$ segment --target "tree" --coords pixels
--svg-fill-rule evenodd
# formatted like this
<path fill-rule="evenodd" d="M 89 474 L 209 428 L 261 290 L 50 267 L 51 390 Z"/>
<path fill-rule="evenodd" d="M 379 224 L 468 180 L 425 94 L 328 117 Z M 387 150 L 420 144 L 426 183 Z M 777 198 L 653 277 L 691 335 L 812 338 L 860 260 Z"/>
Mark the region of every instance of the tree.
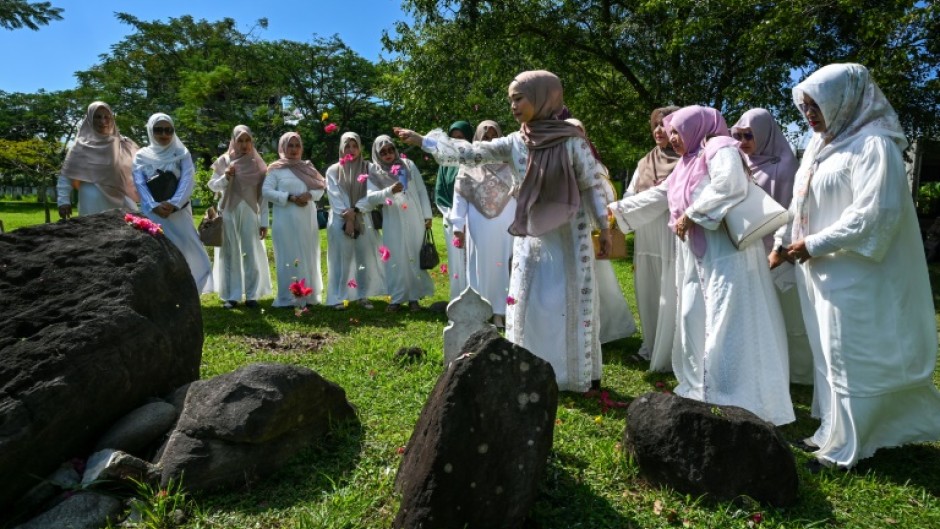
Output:
<path fill-rule="evenodd" d="M 40 25 L 46 25 L 55 20 L 61 20 L 62 8 L 52 7 L 51 2 L 29 2 L 25 0 L 0 0 L 0 27 L 9 30 L 19 29 L 25 27 L 34 30 L 38 30 Z"/>

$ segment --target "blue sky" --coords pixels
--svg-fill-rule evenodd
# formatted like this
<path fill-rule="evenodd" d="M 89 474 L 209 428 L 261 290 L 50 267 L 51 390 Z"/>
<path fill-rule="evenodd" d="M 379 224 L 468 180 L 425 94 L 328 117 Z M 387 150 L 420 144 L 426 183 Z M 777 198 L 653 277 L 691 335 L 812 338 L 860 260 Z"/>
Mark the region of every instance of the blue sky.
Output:
<path fill-rule="evenodd" d="M 73 88 L 77 84 L 73 72 L 85 70 L 97 63 L 101 54 L 109 53 L 110 48 L 130 32 L 131 27 L 121 23 L 113 16 L 115 12 L 127 12 L 143 20 L 165 20 L 189 14 L 197 19 L 217 20 L 228 17 L 236 20 L 239 30 L 246 32 L 261 18 L 268 18 L 268 28 L 259 32 L 259 37 L 266 40 L 289 39 L 299 41 L 310 41 L 315 33 L 325 38 L 337 33 L 348 46 L 367 59 L 376 61 L 382 52 L 381 39 L 383 30 L 392 31 L 396 21 L 410 20 L 401 9 L 401 0 L 312 0 L 278 3 L 255 0 L 161 0 L 155 1 L 121 0 L 50 0 L 53 6 L 63 8 L 63 20 L 52 22 L 36 31 L 21 29 L 12 31 L 0 29 L 0 48 L 4 55 L 4 64 L 0 69 L 0 91 L 33 93 L 41 89 L 52 91 Z"/>

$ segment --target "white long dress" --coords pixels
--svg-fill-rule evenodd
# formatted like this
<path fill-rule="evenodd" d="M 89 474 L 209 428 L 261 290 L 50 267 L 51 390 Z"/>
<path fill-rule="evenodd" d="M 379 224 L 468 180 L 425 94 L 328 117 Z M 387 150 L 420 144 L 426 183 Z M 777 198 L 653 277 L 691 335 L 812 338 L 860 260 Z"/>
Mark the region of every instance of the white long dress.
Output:
<path fill-rule="evenodd" d="M 288 168 L 280 168 L 269 171 L 262 186 L 262 197 L 273 205 L 273 218 L 272 237 L 276 267 L 277 291 L 272 307 L 294 307 L 302 304 L 313 305 L 318 304 L 323 288 L 320 259 L 319 233 L 316 202 L 324 193 L 324 189 L 311 189 Z M 290 291 L 289 286 L 293 281 L 305 279 L 305 284 L 314 291 L 308 296 L 298 299 Z M 311 199 L 306 206 L 302 207 L 288 201 L 288 195 L 300 195 L 309 191 Z"/>
<path fill-rule="evenodd" d="M 353 301 L 370 297 L 386 295 L 384 267 L 379 261 L 378 248 L 381 243 L 380 233 L 373 228 L 371 214 L 362 215 L 364 227 L 363 232 L 355 239 L 346 236 L 344 230 L 344 220 L 340 214 L 347 209 L 356 205 L 350 203 L 349 196 L 339 183 L 339 163 L 331 165 L 326 172 L 327 184 L 327 195 L 330 205 L 329 219 L 327 228 L 328 256 L 328 263 L 326 304 L 332 306 L 339 304 L 346 300 Z M 355 279 L 355 286 L 350 286 L 350 279 Z"/>
<path fill-rule="evenodd" d="M 178 161 L 176 172 L 179 176 L 179 182 L 175 195 L 166 201 L 180 209 L 164 218 L 156 214 L 153 209 L 160 204 L 155 202 L 145 181 L 154 175 L 145 175 L 141 169 L 134 169 L 133 175 L 136 188 L 141 201 L 141 210 L 146 217 L 161 225 L 167 238 L 180 250 L 187 262 L 199 293 L 204 294 L 213 292 L 212 268 L 204 246 L 195 230 L 190 199 L 195 183 L 195 170 L 191 157 L 187 156 Z"/>
<path fill-rule="evenodd" d="M 940 396 L 932 381 L 937 358 L 937 331 L 928 275 L 916 216 L 899 150 L 893 142 L 881 136 L 863 136 L 823 159 L 814 170 L 806 206 L 805 244 L 812 258 L 797 267 L 797 280 L 806 325 L 814 355 L 816 391 L 822 422 L 812 441 L 820 447 L 816 457 L 848 468 L 880 448 L 940 439 Z M 796 178 L 796 189 L 804 188 L 814 160 L 809 148 Z M 790 211 L 798 216 L 795 199 Z"/>
<path fill-rule="evenodd" d="M 603 344 L 633 335 L 637 331 L 636 323 L 615 273 L 611 262 L 607 259 L 595 259 L 595 266 L 599 298 L 599 340 Z M 604 202 L 609 203 L 616 201 L 616 193 L 608 177 L 605 181 L 603 186 L 605 193 Z M 609 174 L 606 168 L 598 161 L 598 167 L 604 170 L 605 174 Z M 599 371 L 594 379 L 601 377 Z"/>
<path fill-rule="evenodd" d="M 421 270 L 419 264 L 419 252 L 424 240 L 425 220 L 433 217 L 426 187 L 417 168 L 411 160 L 404 160 L 408 170 L 408 188 L 400 193 L 392 193 L 391 186 L 379 190 L 370 179 L 368 183 L 368 193 L 355 205 L 360 209 L 367 212 L 382 206 L 383 220 L 382 236 L 384 245 L 390 250 L 390 259 L 383 264 L 388 293 L 393 304 L 398 304 L 417 300 L 433 295 L 434 286 L 430 276 L 426 270 Z"/>
<path fill-rule="evenodd" d="M 448 278 L 450 295 L 449 299 L 452 300 L 465 290 L 469 283 L 467 269 L 468 271 L 468 248 L 456 248 L 453 243 L 454 237 L 454 231 L 460 231 L 455 226 L 451 220 L 453 215 L 452 211 L 454 206 L 450 208 L 438 204 L 434 204 L 442 214 L 445 240 L 447 251 Z"/>
<path fill-rule="evenodd" d="M 693 202 L 686 212 L 690 219 L 703 228 L 707 249 L 700 259 L 694 255 L 688 240 L 678 244 L 676 265 L 677 301 L 678 305 L 677 336 L 682 351 L 674 357 L 673 369 L 679 384 L 675 391 L 677 395 L 710 403 L 739 406 L 776 425 L 786 424 L 795 420 L 789 392 L 787 346 L 782 317 L 762 244 L 753 244 L 739 251 L 731 243 L 721 221 L 729 208 L 744 198 L 747 191 L 747 181 L 737 149 L 731 147 L 718 150 L 708 163 L 708 174 L 693 194 Z M 638 213 L 640 225 L 666 207 L 668 179 L 664 183 L 621 201 L 614 211 L 620 221 L 630 226 L 634 212 Z"/>
<path fill-rule="evenodd" d="M 268 259 L 264 243 L 260 236 L 260 228 L 269 226 L 268 209 L 259 197 L 260 207 L 257 212 L 244 201 L 239 201 L 235 207 L 223 210 L 223 229 L 225 236 L 224 245 L 214 249 L 213 281 L 216 291 L 222 300 L 240 301 L 243 295 L 246 300 L 257 300 L 272 293 L 272 286 Z M 212 191 L 224 193 L 227 186 L 227 179 L 224 173 L 213 175 L 207 185 Z"/>
<path fill-rule="evenodd" d="M 122 202 L 118 203 L 112 202 L 110 198 L 100 190 L 97 184 L 81 181 L 78 187 L 78 215 L 89 215 L 109 210 L 122 208 L 131 211 L 138 211 L 137 205 L 130 197 L 124 196 Z M 71 205 L 72 180 L 61 174 L 57 181 L 57 206 Z"/>
<path fill-rule="evenodd" d="M 607 179 L 597 165 L 587 142 L 579 137 L 566 139 L 565 145 L 581 191 L 581 208 L 567 223 L 539 237 L 529 236 L 514 238 L 509 294 L 515 301 L 507 307 L 505 338 L 549 362 L 554 370 L 559 389 L 570 391 L 587 391 L 592 380 L 600 378 L 602 359 L 599 339 L 598 300 L 593 245 L 591 240 L 592 220 L 602 227 L 608 225 L 602 184 Z M 444 165 L 474 165 L 494 163 L 510 163 L 513 171 L 514 185 L 520 185 L 526 168 L 528 149 L 518 131 L 488 142 L 470 142 L 448 139 L 442 131 L 435 131 L 426 136 L 423 148 Z"/>
<path fill-rule="evenodd" d="M 676 328 L 676 305 L 675 261 L 677 236 L 668 227 L 669 214 L 665 209 L 645 223 L 634 226 L 634 285 L 643 339 L 639 354 L 650 361 L 650 371 L 667 372 L 672 370 L 673 356 L 682 349 L 675 340 Z M 624 196 L 629 197 L 636 194 L 635 188 L 637 177 L 636 172 Z"/>

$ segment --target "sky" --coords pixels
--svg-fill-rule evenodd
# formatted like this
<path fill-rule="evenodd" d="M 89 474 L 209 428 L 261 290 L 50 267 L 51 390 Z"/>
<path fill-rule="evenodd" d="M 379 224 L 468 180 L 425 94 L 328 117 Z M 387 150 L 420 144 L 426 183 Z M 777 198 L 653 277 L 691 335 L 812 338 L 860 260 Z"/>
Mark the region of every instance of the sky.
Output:
<path fill-rule="evenodd" d="M 376 62 L 382 53 L 381 37 L 383 30 L 392 32 L 396 21 L 411 21 L 401 8 L 401 0 L 301 0 L 284 4 L 254 0 L 165 0 L 151 1 L 129 0 L 50 0 L 53 6 L 63 8 L 62 20 L 52 22 L 36 31 L 25 29 L 10 30 L 0 29 L 0 47 L 4 56 L 4 64 L 0 69 L 0 91 L 34 93 L 41 89 L 52 91 L 74 88 L 77 83 L 73 72 L 87 70 L 99 61 L 99 55 L 109 53 L 112 46 L 133 30 L 116 19 L 114 13 L 125 12 L 145 21 L 162 20 L 189 15 L 197 19 L 218 20 L 224 18 L 234 18 L 240 31 L 248 32 L 260 18 L 268 18 L 268 29 L 259 29 L 257 35 L 264 40 L 287 39 L 308 43 L 315 35 L 327 37 L 337 34 L 351 48 L 366 59 Z"/>

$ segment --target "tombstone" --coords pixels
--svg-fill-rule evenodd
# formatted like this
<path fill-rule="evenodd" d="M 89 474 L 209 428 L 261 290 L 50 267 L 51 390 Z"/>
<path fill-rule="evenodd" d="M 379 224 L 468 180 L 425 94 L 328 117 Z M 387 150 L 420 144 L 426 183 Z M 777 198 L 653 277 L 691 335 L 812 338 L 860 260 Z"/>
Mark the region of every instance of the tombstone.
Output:
<path fill-rule="evenodd" d="M 486 329 L 491 329 L 495 330 L 495 326 L 488 322 L 493 317 L 492 305 L 469 285 L 464 291 L 448 304 L 446 311 L 449 321 L 443 332 L 444 340 L 444 362 L 445 366 L 461 355 L 464 342 L 475 332 Z"/>

